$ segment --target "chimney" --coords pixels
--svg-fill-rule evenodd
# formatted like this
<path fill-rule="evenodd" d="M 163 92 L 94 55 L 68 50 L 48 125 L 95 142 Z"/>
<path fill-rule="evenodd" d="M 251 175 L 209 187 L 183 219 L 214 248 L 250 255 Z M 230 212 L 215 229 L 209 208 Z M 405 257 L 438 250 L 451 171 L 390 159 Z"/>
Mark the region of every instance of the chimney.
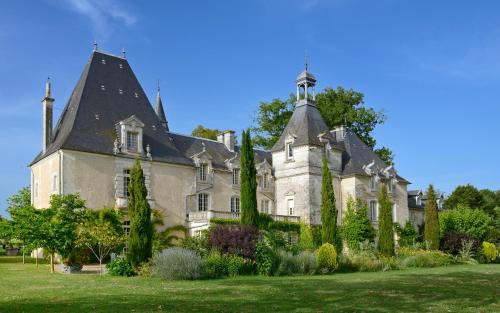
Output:
<path fill-rule="evenodd" d="M 234 152 L 235 144 L 235 132 L 232 130 L 228 130 L 218 134 L 217 139 L 217 140 L 225 145 L 227 149 L 233 152 Z"/>
<path fill-rule="evenodd" d="M 51 87 L 50 78 L 48 78 L 45 87 L 45 95 L 42 101 L 43 109 L 43 143 L 42 147 L 43 149 L 43 153 L 45 153 L 47 148 L 51 141 L 52 137 L 53 110 L 53 106 L 54 100 L 51 96 Z"/>

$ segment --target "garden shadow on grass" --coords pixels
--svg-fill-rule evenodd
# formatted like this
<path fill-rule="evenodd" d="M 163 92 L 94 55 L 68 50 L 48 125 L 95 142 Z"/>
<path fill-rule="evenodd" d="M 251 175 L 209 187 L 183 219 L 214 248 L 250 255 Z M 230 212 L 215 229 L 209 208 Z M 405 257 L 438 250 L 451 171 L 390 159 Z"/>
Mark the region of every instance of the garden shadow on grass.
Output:
<path fill-rule="evenodd" d="M 117 280 L 96 280 L 92 283 L 103 283 L 99 290 L 92 292 L 77 289 L 89 287 L 77 286 L 73 292 L 59 295 L 56 290 L 49 298 L 26 298 L 20 301 L 0 301 L 0 312 L 189 312 L 228 312 L 232 311 L 245 312 L 267 312 L 271 311 L 296 312 L 386 312 L 390 311 L 407 312 L 440 312 L 450 310 L 454 312 L 491 312 L 498 310 L 500 294 L 497 287 L 500 280 L 500 273 L 496 267 L 489 273 L 475 271 L 473 266 L 454 271 L 440 269 L 403 271 L 380 273 L 339 274 L 327 276 L 275 277 L 244 277 L 229 279 L 187 282 L 164 282 L 156 279 L 144 280 L 127 279 Z"/>

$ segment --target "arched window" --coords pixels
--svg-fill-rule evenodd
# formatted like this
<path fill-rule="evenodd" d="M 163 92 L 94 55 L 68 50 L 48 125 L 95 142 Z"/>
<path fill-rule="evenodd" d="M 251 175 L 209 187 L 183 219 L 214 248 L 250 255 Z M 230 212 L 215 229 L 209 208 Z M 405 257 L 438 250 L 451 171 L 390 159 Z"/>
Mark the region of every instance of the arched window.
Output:
<path fill-rule="evenodd" d="M 240 198 L 238 196 L 234 196 L 232 197 L 231 198 L 230 206 L 231 208 L 231 212 L 238 213 L 240 212 Z"/>
<path fill-rule="evenodd" d="M 208 194 L 202 193 L 200 194 L 198 194 L 198 210 L 201 211 L 207 211 L 208 209 L 208 204 L 209 198 Z"/>

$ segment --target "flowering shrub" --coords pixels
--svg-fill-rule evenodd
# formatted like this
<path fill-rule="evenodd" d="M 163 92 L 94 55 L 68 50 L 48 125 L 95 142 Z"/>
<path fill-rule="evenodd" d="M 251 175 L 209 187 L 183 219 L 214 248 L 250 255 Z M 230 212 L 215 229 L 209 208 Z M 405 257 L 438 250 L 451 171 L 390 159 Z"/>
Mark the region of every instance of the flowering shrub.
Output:
<path fill-rule="evenodd" d="M 203 262 L 200 256 L 194 251 L 178 247 L 164 249 L 162 252 L 155 255 L 151 263 L 151 272 L 152 276 L 156 276 L 164 279 L 179 280 L 199 279 L 203 273 Z"/>
<path fill-rule="evenodd" d="M 107 264 L 106 267 L 108 269 L 108 273 L 113 276 L 132 276 L 135 274 L 131 264 L 127 259 L 122 257 L 118 257 L 112 261 Z"/>
<path fill-rule="evenodd" d="M 244 258 L 255 259 L 255 247 L 259 234 L 258 229 L 252 226 L 246 225 L 216 225 L 210 232 L 208 236 L 208 247 L 211 249 L 216 249 L 225 255 L 228 254 L 232 254 L 240 256 Z"/>
<path fill-rule="evenodd" d="M 318 249 L 316 253 L 316 257 L 319 269 L 324 272 L 331 272 L 335 270 L 338 266 L 337 257 L 337 253 L 334 246 L 329 243 L 325 243 Z"/>
<path fill-rule="evenodd" d="M 494 262 L 498 256 L 499 254 L 499 252 L 495 245 L 492 243 L 486 242 L 486 241 L 482 243 L 482 252 L 486 260 L 486 262 Z"/>

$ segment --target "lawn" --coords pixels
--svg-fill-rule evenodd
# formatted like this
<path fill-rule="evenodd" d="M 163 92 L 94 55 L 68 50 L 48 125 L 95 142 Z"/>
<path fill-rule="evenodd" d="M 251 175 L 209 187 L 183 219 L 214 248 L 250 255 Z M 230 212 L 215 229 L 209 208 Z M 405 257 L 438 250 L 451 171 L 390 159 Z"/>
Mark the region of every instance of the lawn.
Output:
<path fill-rule="evenodd" d="M 243 277 L 201 281 L 186 281 L 174 282 L 138 277 L 129 278 L 92 275 L 69 275 L 48 273 L 48 265 L 43 264 L 37 269 L 34 264 L 19 264 L 17 259 L 0 257 L 0 312 L 229 312 L 389 312 L 500 312 L 500 265 L 453 266 L 429 269 L 417 269 L 370 273 L 346 273 L 323 276 L 275 277 Z"/>

